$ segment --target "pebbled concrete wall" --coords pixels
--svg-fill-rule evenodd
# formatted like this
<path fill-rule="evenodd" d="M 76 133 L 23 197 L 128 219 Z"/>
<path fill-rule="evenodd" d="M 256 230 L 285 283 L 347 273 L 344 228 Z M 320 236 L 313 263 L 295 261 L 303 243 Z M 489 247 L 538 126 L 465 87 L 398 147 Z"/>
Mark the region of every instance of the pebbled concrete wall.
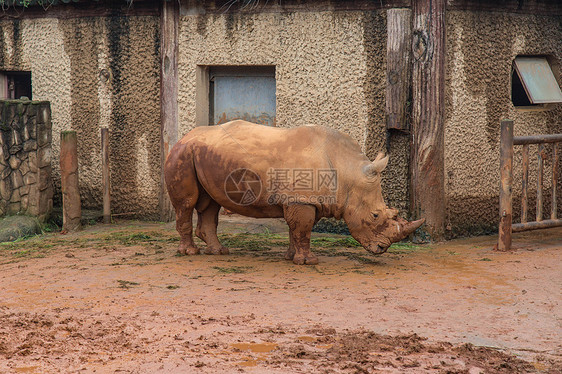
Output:
<path fill-rule="evenodd" d="M 309 124 L 320 124 L 345 132 L 357 140 L 369 157 L 374 158 L 379 151 L 386 151 L 385 106 L 386 11 L 321 11 L 238 13 L 206 13 L 194 6 L 183 8 L 180 22 L 179 63 L 179 94 L 180 138 L 195 126 L 198 120 L 197 95 L 198 66 L 235 65 L 274 65 L 276 69 L 276 125 L 282 127 L 291 127 Z M 408 151 L 408 137 L 396 136 L 391 144 L 391 161 L 387 169 L 384 191 L 388 202 L 405 212 L 408 207 L 407 185 Z"/>
<path fill-rule="evenodd" d="M 27 70 L 32 72 L 33 99 L 51 101 L 53 132 L 53 174 L 55 185 L 55 204 L 60 204 L 60 175 L 59 168 L 60 138 L 57 134 L 64 130 L 77 130 L 79 139 L 78 145 L 81 198 L 84 208 L 100 208 L 102 203 L 101 172 L 100 127 L 109 127 L 112 197 L 112 209 L 114 213 L 129 213 L 144 218 L 157 218 L 160 174 L 159 127 L 160 115 L 159 92 L 159 18 L 151 16 L 109 16 L 62 19 L 44 18 L 0 21 L 0 70 Z"/>
<path fill-rule="evenodd" d="M 551 55 L 559 65 L 562 60 L 562 16 L 555 17 L 489 12 L 449 11 L 447 15 L 447 57 L 445 140 L 445 161 L 448 223 L 447 228 L 451 236 L 497 231 L 499 203 L 499 146 L 500 120 L 507 118 L 514 120 L 516 136 L 550 133 L 562 133 L 562 104 L 556 104 L 550 110 L 536 111 L 516 109 L 511 102 L 511 65 L 517 55 Z M 531 147 L 530 217 L 534 217 L 534 203 L 536 180 L 536 148 Z M 514 193 L 519 198 L 521 187 L 520 147 L 516 147 Z M 549 158 L 545 165 L 545 195 L 547 202 L 550 196 L 551 164 Z M 514 220 L 519 218 L 520 206 L 514 203 Z M 546 204 L 545 209 L 549 213 L 550 205 Z"/>

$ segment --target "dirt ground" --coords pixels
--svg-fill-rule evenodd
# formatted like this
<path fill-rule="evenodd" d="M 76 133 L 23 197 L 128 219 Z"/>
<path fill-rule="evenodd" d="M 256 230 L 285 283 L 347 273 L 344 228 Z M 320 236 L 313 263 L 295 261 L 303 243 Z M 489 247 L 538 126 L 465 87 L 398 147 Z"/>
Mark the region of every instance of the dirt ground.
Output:
<path fill-rule="evenodd" d="M 232 217 L 221 217 L 221 238 L 232 250 L 229 256 L 176 256 L 179 237 L 171 224 L 122 221 L 115 224 L 89 226 L 79 233 L 66 235 L 54 233 L 0 245 L 0 373 L 87 372 L 110 373 L 452 373 L 562 373 L 562 228 L 515 235 L 515 253 L 492 252 L 495 237 L 484 237 L 427 245 L 398 244 L 380 257 L 371 256 L 349 237 L 315 233 L 312 245 L 321 260 L 318 266 L 297 266 L 282 259 L 288 243 L 285 225 L 277 220 L 250 221 Z"/>

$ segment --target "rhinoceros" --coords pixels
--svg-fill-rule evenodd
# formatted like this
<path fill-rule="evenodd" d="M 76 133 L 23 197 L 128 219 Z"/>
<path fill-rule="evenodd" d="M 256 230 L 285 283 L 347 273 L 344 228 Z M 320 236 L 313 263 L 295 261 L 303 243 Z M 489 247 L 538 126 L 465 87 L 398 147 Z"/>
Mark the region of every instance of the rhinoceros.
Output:
<path fill-rule="evenodd" d="M 166 159 L 164 173 L 170 200 L 176 211 L 176 228 L 180 235 L 179 253 L 192 255 L 201 252 L 193 242 L 192 229 L 193 209 L 198 211 L 196 235 L 207 244 L 206 254 L 228 254 L 229 250 L 221 245 L 217 237 L 218 214 L 221 206 L 237 214 L 259 218 L 285 218 L 289 228 L 290 244 L 285 258 L 297 264 L 318 264 L 318 258 L 310 251 L 310 239 L 313 226 L 322 216 L 345 220 L 352 236 L 368 251 L 374 254 L 384 253 L 392 243 L 402 240 L 423 224 L 424 220 L 409 222 L 397 216 L 399 211 L 386 207 L 381 188 L 381 174 L 389 160 L 381 152 L 372 163 L 362 152 L 359 145 L 349 136 L 330 128 L 319 126 L 307 126 L 291 128 L 270 127 L 239 120 L 235 120 L 221 125 L 195 128 L 174 145 Z"/>

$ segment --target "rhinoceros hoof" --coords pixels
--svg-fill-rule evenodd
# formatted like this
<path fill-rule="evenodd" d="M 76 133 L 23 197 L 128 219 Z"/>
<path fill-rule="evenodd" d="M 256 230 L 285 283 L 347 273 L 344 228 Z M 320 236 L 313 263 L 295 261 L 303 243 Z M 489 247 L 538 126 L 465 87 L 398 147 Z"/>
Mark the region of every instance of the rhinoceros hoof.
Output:
<path fill-rule="evenodd" d="M 229 249 L 225 247 L 222 246 L 218 248 L 207 248 L 204 252 L 205 254 L 212 255 L 228 255 L 229 253 Z"/>
<path fill-rule="evenodd" d="M 295 254 L 296 252 L 291 250 L 287 250 L 287 251 L 284 256 L 285 259 L 288 260 L 293 260 L 295 256 Z"/>
<path fill-rule="evenodd" d="M 194 246 L 182 246 L 181 244 L 177 252 L 183 255 L 196 255 L 200 253 L 200 249 Z"/>
<path fill-rule="evenodd" d="M 306 257 L 302 255 L 301 256 L 295 255 L 293 259 L 293 263 L 299 265 L 305 265 L 303 264 L 310 265 L 316 265 L 320 262 L 319 261 L 317 257 L 313 255 Z"/>

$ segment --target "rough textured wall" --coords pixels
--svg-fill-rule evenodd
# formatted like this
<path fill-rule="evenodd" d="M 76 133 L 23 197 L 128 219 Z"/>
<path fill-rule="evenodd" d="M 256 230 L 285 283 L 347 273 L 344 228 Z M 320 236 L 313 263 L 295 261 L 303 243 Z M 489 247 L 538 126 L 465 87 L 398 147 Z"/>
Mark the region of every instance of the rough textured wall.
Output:
<path fill-rule="evenodd" d="M 480 231 L 497 230 L 499 182 L 499 131 L 501 119 L 514 119 L 516 136 L 546 133 L 562 133 L 562 105 L 557 105 L 550 111 L 526 111 L 513 107 L 511 100 L 511 72 L 512 62 L 517 55 L 551 55 L 560 63 L 562 59 L 562 17 L 555 17 L 460 11 L 450 11 L 447 15 L 447 71 L 446 94 L 445 150 L 448 228 L 451 235 L 464 234 L 469 230 L 472 235 Z M 516 175 L 514 192 L 517 198 L 520 192 L 520 149 L 516 148 L 515 169 Z M 536 172 L 532 172 L 531 186 L 536 186 Z M 514 203 L 515 220 L 520 207 Z M 549 182 L 548 171 L 545 175 L 545 189 Z M 547 171 L 551 166 L 549 160 L 546 164 Z M 532 156 L 532 164 L 536 164 L 536 158 Z"/>
<path fill-rule="evenodd" d="M 159 18 L 150 16 L 109 16 L 66 19 L 47 18 L 0 21 L 0 70 L 30 70 L 32 74 L 33 99 L 51 101 L 53 129 L 53 163 L 56 197 L 60 203 L 60 175 L 59 170 L 60 130 L 74 130 L 78 131 L 81 196 L 85 208 L 101 208 L 101 176 L 100 127 L 110 127 L 110 152 L 112 195 L 112 211 L 119 213 L 132 213 L 145 218 L 156 218 L 158 214 L 158 198 L 160 166 L 159 137 Z"/>
<path fill-rule="evenodd" d="M 340 12 L 334 11 L 303 11 L 242 14 L 195 14 L 182 16 L 180 26 L 179 68 L 180 86 L 179 93 L 180 137 L 194 127 L 196 122 L 196 78 L 197 66 L 230 65 L 276 65 L 276 126 L 289 127 L 310 124 L 320 124 L 343 131 L 358 141 L 369 157 L 373 159 L 379 151 L 385 150 L 386 141 L 384 92 L 386 75 L 385 59 L 386 53 L 386 11 L 363 12 L 359 11 Z M 404 208 L 407 204 L 407 186 L 406 182 L 407 160 L 403 157 L 407 152 L 406 145 L 399 136 L 392 146 L 392 159 L 386 173 L 386 193 L 390 204 Z"/>
<path fill-rule="evenodd" d="M 24 100 L 0 101 L 0 216 L 17 214 L 22 213 L 38 217 L 40 221 L 45 221 L 49 216 L 53 207 L 53 187 L 51 171 L 51 114 L 48 102 L 43 102 Z"/>

